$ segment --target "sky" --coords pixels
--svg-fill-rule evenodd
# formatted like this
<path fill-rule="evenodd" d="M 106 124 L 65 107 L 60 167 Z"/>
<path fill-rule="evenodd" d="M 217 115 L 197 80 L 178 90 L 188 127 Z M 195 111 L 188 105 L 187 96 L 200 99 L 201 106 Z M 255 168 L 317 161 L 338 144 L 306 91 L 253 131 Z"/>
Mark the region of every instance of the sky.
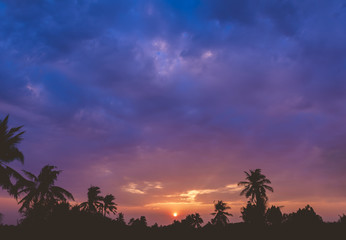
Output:
<path fill-rule="evenodd" d="M 24 140 L 17 146 L 25 155 L 25 163 L 14 162 L 10 165 L 17 170 L 25 169 L 37 174 L 43 166 L 49 164 L 63 170 L 56 184 L 72 192 L 77 204 L 86 200 L 88 187 L 99 186 L 103 195 L 114 194 L 119 211 L 124 213 L 126 219 L 145 215 L 149 223 L 168 224 L 191 213 L 199 212 L 206 222 L 210 219 L 214 200 L 223 200 L 231 206 L 231 222 L 240 222 L 240 208 L 246 205 L 247 199 L 239 194 L 241 190 L 236 183 L 245 179 L 244 171 L 259 168 L 272 181 L 273 193 L 268 193 L 269 205 L 283 206 L 281 211 L 288 213 L 310 204 L 325 221 L 336 221 L 346 210 L 346 1 L 301 1 L 165 0 L 116 1 L 78 0 L 0 1 L 0 119 L 10 114 L 9 127 L 24 125 Z M 17 202 L 5 192 L 0 190 L 0 212 L 4 214 L 3 222 L 15 224 L 19 218 Z M 175 219 L 172 215 L 173 211 L 179 213 Z"/>

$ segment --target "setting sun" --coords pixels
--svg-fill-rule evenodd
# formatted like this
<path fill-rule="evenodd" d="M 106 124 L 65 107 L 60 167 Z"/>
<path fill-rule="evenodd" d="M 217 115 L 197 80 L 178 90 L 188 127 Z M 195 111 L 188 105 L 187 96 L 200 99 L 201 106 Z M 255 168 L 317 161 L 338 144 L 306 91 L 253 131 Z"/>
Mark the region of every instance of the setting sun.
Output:
<path fill-rule="evenodd" d="M 173 215 L 175 217 L 179 216 L 178 215 L 178 213 L 174 212 Z"/>

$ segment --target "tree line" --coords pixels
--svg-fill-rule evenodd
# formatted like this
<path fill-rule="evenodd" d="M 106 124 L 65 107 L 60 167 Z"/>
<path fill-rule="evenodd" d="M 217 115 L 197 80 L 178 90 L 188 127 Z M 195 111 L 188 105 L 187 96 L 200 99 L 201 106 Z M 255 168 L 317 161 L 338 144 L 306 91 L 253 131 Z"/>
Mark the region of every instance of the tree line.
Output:
<path fill-rule="evenodd" d="M 231 224 L 229 220 L 231 207 L 226 202 L 219 200 L 214 202 L 214 211 L 210 214 L 214 217 L 202 227 L 204 222 L 199 213 L 188 214 L 182 221 L 175 220 L 171 225 L 159 227 L 157 223 L 149 228 L 145 216 L 136 219 L 132 218 L 127 224 L 123 213 L 118 213 L 115 198 L 111 193 L 102 197 L 100 188 L 96 186 L 90 186 L 87 193 L 87 201 L 73 206 L 68 201 L 74 199 L 73 195 L 67 190 L 55 185 L 56 180 L 61 172 L 56 166 L 45 165 L 37 176 L 31 172 L 23 170 L 23 175 L 8 165 L 14 161 L 24 162 L 24 156 L 17 146 L 23 138 L 22 126 L 12 128 L 8 128 L 8 115 L 0 123 L 0 186 L 16 199 L 20 206 L 19 211 L 23 217 L 18 226 L 42 226 L 46 224 L 61 225 L 69 223 L 75 226 L 76 222 L 80 226 L 98 225 L 103 227 L 110 226 L 123 230 L 127 228 L 134 229 L 138 232 L 147 229 L 163 229 L 167 231 L 173 230 L 178 231 L 208 229 L 229 229 Z M 310 205 L 289 214 L 283 214 L 279 206 L 268 206 L 268 200 L 267 191 L 273 192 L 275 190 L 270 186 L 271 182 L 262 172 L 260 168 L 253 170 L 245 171 L 245 181 L 241 181 L 237 184 L 243 188 L 239 195 L 244 195 L 248 201 L 246 206 L 241 208 L 241 215 L 243 223 L 253 227 L 262 228 L 272 227 L 277 228 L 284 225 L 293 226 L 319 225 L 323 224 L 323 220 Z M 337 223 L 346 226 L 346 215 L 343 214 Z M 116 219 L 108 218 L 110 214 L 117 215 Z"/>

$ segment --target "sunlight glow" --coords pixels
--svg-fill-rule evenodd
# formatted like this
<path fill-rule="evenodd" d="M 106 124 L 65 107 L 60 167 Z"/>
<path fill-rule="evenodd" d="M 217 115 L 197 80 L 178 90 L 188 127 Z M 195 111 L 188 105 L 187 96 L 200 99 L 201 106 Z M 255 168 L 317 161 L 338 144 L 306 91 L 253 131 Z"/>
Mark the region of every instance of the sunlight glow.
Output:
<path fill-rule="evenodd" d="M 174 217 L 177 217 L 178 215 L 177 211 L 176 213 L 175 211 L 173 214 Z"/>

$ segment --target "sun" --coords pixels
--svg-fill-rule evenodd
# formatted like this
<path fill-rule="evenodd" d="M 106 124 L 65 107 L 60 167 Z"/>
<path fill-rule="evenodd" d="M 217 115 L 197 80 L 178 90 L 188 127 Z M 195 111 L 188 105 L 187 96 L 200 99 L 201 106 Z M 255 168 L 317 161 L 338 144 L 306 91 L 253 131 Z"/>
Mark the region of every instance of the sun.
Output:
<path fill-rule="evenodd" d="M 177 211 L 176 213 L 175 211 L 173 214 L 174 217 L 177 217 L 178 215 Z"/>

